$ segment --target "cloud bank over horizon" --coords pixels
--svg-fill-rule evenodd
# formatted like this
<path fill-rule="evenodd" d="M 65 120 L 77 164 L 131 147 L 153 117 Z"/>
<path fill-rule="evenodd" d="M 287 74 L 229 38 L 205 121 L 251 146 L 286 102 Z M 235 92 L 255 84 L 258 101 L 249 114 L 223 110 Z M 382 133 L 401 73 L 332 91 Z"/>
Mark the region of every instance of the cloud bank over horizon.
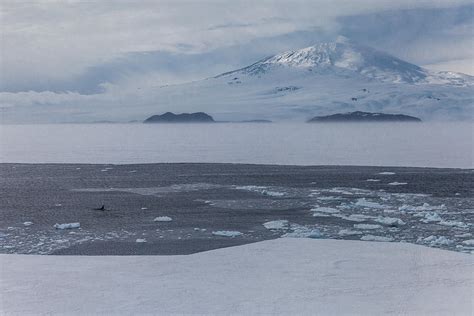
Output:
<path fill-rule="evenodd" d="M 201 79 L 245 66 L 267 56 L 312 45 L 319 42 L 332 41 L 340 34 L 364 45 L 370 46 L 429 69 L 448 70 L 474 74 L 473 19 L 474 4 L 470 1 L 460 0 L 443 1 L 439 0 L 399 1 L 378 0 L 340 1 L 321 0 L 307 1 L 244 1 L 223 2 L 208 0 L 199 2 L 185 1 L 148 1 L 78 2 L 37 1 L 33 2 L 3 1 L 0 7 L 1 45 L 0 62 L 0 108 L 8 108 L 23 104 L 67 104 L 72 100 L 83 102 L 93 95 L 102 94 L 101 98 L 111 98 L 115 91 L 133 91 L 142 87 L 155 87 Z"/>

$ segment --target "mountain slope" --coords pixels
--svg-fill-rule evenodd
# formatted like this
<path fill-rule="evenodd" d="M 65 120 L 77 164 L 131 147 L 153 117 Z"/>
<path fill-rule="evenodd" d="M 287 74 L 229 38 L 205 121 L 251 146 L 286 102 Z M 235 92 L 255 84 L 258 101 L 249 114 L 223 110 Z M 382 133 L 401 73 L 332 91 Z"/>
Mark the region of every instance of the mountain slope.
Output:
<path fill-rule="evenodd" d="M 47 122 L 62 121 L 91 121 L 106 120 L 126 122 L 132 120 L 142 121 L 146 118 L 157 113 L 172 112 L 178 113 L 206 112 L 219 121 L 239 121 L 264 119 L 274 121 L 306 121 L 315 116 L 358 111 L 408 115 L 418 117 L 424 121 L 435 120 L 473 120 L 474 77 L 458 73 L 431 71 L 376 50 L 344 39 L 335 42 L 319 44 L 299 50 L 291 51 L 265 58 L 247 67 L 224 73 L 214 77 L 183 84 L 157 87 L 154 81 L 145 87 L 139 83 L 134 87 L 107 86 L 107 93 L 86 96 L 60 95 L 53 101 L 50 95 L 38 95 L 39 100 L 20 107 L 10 107 L 16 100 L 5 99 L 2 115 L 4 121 L 22 121 L 26 116 Z M 67 111 L 63 107 L 67 103 Z"/>
<path fill-rule="evenodd" d="M 161 111 L 204 111 L 211 114 L 219 120 L 271 119 L 276 121 L 281 120 L 306 120 L 317 115 L 325 115 L 343 112 L 361 111 L 391 113 L 401 113 L 419 117 L 423 120 L 472 120 L 472 114 L 474 77 L 462 74 L 449 72 L 434 72 L 412 64 L 371 48 L 358 45 L 345 39 L 330 43 L 324 43 L 299 50 L 287 52 L 263 59 L 247 67 L 219 75 L 215 77 L 186 84 L 162 87 L 153 91 L 153 97 Z M 157 113 L 156 106 L 152 112 L 147 112 L 147 108 L 143 108 L 144 114 Z"/>

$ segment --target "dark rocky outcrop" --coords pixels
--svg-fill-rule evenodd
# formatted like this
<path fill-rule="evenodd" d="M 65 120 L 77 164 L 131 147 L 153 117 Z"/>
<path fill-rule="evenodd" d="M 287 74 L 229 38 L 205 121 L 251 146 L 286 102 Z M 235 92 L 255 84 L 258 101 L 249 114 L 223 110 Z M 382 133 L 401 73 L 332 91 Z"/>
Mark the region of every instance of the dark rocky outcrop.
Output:
<path fill-rule="evenodd" d="M 309 123 L 326 122 L 421 122 L 421 119 L 415 117 L 402 114 L 393 114 L 375 113 L 367 112 L 358 111 L 354 112 L 346 113 L 341 113 L 325 116 L 317 116 L 313 118 L 308 121 Z"/>
<path fill-rule="evenodd" d="M 211 123 L 215 122 L 213 118 L 209 115 L 203 112 L 175 114 L 171 112 L 167 112 L 161 115 L 154 115 L 146 119 L 143 123 Z"/>

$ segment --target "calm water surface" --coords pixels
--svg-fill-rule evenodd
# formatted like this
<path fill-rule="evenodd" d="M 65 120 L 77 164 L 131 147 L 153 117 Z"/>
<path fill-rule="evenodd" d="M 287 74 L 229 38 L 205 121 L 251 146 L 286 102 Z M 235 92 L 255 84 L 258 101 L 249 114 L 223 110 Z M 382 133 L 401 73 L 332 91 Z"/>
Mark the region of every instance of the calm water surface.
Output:
<path fill-rule="evenodd" d="M 391 123 L 369 124 L 285 124 L 281 123 L 267 124 L 221 123 L 223 124 L 173 124 L 168 125 L 122 124 L 65 124 L 43 125 L 0 125 L 0 162 L 42 163 L 114 163 L 118 164 L 172 162 L 213 162 L 271 164 L 316 165 L 358 165 L 389 166 L 449 167 L 473 168 L 473 123 Z"/>

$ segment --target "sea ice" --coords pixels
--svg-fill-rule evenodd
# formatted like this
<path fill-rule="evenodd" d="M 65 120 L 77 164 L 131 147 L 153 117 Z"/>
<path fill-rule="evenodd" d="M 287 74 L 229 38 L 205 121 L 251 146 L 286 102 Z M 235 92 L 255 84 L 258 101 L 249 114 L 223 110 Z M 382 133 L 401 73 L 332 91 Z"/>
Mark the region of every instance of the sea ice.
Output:
<path fill-rule="evenodd" d="M 385 237 L 381 236 L 372 235 L 368 234 L 370 235 L 365 235 L 360 238 L 360 240 L 367 241 L 373 241 L 384 242 L 388 242 L 393 241 L 393 238 L 389 237 Z"/>
<path fill-rule="evenodd" d="M 382 228 L 382 226 L 377 224 L 354 224 L 353 227 L 357 229 L 368 230 L 373 230 Z"/>
<path fill-rule="evenodd" d="M 286 220 L 276 220 L 274 221 L 270 221 L 263 224 L 264 227 L 271 230 L 283 230 L 288 228 L 288 221 Z"/>
<path fill-rule="evenodd" d="M 246 186 L 240 186 L 234 187 L 238 190 L 243 190 L 260 193 L 260 194 L 270 196 L 276 197 L 280 197 L 285 195 L 286 194 L 282 192 L 272 191 L 267 189 L 267 187 L 263 186 L 248 185 Z"/>
<path fill-rule="evenodd" d="M 373 219 L 376 217 L 362 214 L 352 214 L 348 216 L 346 215 L 336 214 L 332 214 L 332 216 L 341 218 L 342 219 L 349 221 L 358 222 L 362 222 Z"/>
<path fill-rule="evenodd" d="M 71 229 L 80 228 L 80 223 L 69 223 L 59 224 L 57 223 L 53 226 L 57 229 L 61 229 L 62 230 L 67 229 Z"/>
<path fill-rule="evenodd" d="M 380 182 L 380 179 L 368 179 L 365 181 L 370 182 Z"/>
<path fill-rule="evenodd" d="M 363 234 L 362 232 L 348 229 L 343 229 L 338 232 L 338 235 L 343 236 L 348 236 L 359 235 Z"/>
<path fill-rule="evenodd" d="M 470 233 L 464 233 L 462 234 L 458 234 L 454 235 L 455 237 L 460 238 L 467 238 L 472 236 L 472 234 Z"/>
<path fill-rule="evenodd" d="M 325 213 L 332 214 L 341 212 L 337 209 L 328 207 L 315 207 L 317 208 L 312 208 L 311 211 L 316 212 L 323 213 Z"/>
<path fill-rule="evenodd" d="M 453 242 L 453 241 L 449 239 L 444 236 L 436 236 L 432 235 L 421 240 L 424 240 L 422 241 L 429 243 L 430 246 L 448 246 L 454 243 Z"/>
<path fill-rule="evenodd" d="M 136 239 L 136 243 L 145 243 L 148 241 L 145 239 Z"/>
<path fill-rule="evenodd" d="M 404 182 L 390 182 L 392 183 L 388 183 L 388 185 L 396 186 L 405 185 L 408 183 Z"/>
<path fill-rule="evenodd" d="M 292 232 L 288 233 L 285 234 L 280 237 L 284 238 L 321 238 L 322 234 L 319 229 L 313 228 L 308 227 L 296 224 L 292 224 L 291 227 Z"/>
<path fill-rule="evenodd" d="M 437 212 L 423 212 L 422 213 L 418 213 L 416 217 L 423 216 L 424 218 L 419 221 L 426 223 L 437 222 L 443 221 L 442 220 L 442 219 Z"/>
<path fill-rule="evenodd" d="M 241 232 L 237 231 L 213 231 L 212 234 L 218 236 L 230 237 L 234 237 L 241 236 L 242 234 Z"/>
<path fill-rule="evenodd" d="M 376 202 L 372 202 L 367 200 L 364 198 L 360 198 L 354 204 L 354 205 L 362 207 L 370 208 L 374 208 L 379 209 L 387 207 Z"/>
<path fill-rule="evenodd" d="M 393 172 L 381 172 L 377 174 L 381 175 L 395 175 L 395 173 Z"/>
<path fill-rule="evenodd" d="M 167 216 L 161 216 L 154 218 L 154 221 L 157 222 L 167 222 L 172 221 L 172 218 Z"/>
<path fill-rule="evenodd" d="M 464 245 L 470 246 L 474 246 L 474 239 L 469 239 L 471 240 L 466 240 L 462 242 Z"/>
<path fill-rule="evenodd" d="M 442 220 L 437 223 L 440 225 L 449 226 L 453 227 L 466 228 L 470 227 L 465 223 L 460 221 L 444 220 Z"/>
<path fill-rule="evenodd" d="M 393 226 L 398 226 L 405 225 L 405 222 L 402 220 L 398 218 L 389 217 L 385 217 L 379 216 L 378 218 L 374 219 L 374 221 L 384 225 Z"/>
<path fill-rule="evenodd" d="M 33 225 L 33 222 L 29 221 L 27 221 L 22 224 L 25 226 L 29 226 Z"/>

